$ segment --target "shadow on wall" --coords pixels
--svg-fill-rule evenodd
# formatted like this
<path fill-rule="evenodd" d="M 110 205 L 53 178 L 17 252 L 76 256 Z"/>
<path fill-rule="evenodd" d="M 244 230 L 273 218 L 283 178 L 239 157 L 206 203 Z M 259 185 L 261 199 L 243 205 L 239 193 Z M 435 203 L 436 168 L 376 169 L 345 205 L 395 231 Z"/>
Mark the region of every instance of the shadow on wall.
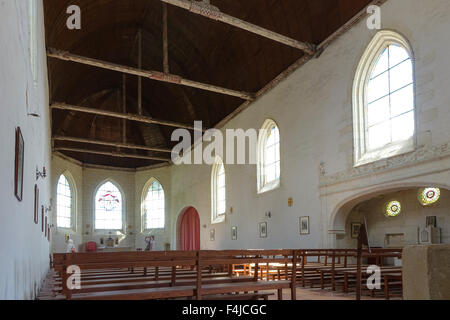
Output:
<path fill-rule="evenodd" d="M 356 238 L 360 224 L 367 222 L 370 246 L 383 248 L 396 247 L 402 247 L 408 245 L 444 243 L 450 243 L 450 190 L 434 187 L 419 186 L 382 191 L 362 196 L 349 202 L 341 207 L 335 216 L 334 227 L 338 231 L 336 235 L 336 248 L 347 248 L 356 247 L 357 242 Z"/>

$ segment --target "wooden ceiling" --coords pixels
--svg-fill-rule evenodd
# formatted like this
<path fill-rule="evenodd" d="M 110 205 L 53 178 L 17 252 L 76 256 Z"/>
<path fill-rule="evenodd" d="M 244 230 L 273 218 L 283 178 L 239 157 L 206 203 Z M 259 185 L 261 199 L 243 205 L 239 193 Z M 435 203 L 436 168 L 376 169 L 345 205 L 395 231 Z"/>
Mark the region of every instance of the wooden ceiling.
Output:
<path fill-rule="evenodd" d="M 303 56 L 304 52 L 235 27 L 200 16 L 168 4 L 168 46 L 170 73 L 187 79 L 235 90 L 256 93 L 291 65 Z M 46 46 L 78 55 L 132 67 L 138 67 L 138 32 L 142 29 L 142 69 L 163 72 L 163 3 L 158 0 L 44 0 L 46 35 Z M 222 12 L 297 40 L 318 45 L 369 4 L 371 0 L 210 0 Z M 239 107 L 245 100 L 231 96 L 143 78 L 142 83 L 142 115 L 150 117 L 185 124 L 192 126 L 195 120 L 202 120 L 205 128 L 213 127 Z M 85 107 L 118 112 L 123 112 L 123 101 L 122 97 L 123 77 L 122 73 L 75 63 L 49 58 L 50 100 Z M 64 136 L 108 142 L 123 142 L 123 120 L 99 115 L 54 109 L 52 113 L 52 130 L 54 136 Z M 167 149 L 172 148 L 176 143 L 170 141 L 174 127 L 126 121 L 126 143 L 136 145 Z M 128 168 L 135 168 L 160 164 L 160 160 L 137 159 L 69 151 L 61 152 L 86 164 Z M 69 141 L 54 141 L 54 147 L 92 150 L 102 153 L 122 153 L 159 158 L 170 158 L 170 154 L 145 150 L 139 150 Z M 128 75 L 126 79 L 126 113 L 138 114 L 138 81 L 136 76 Z M 70 30 L 66 27 L 67 9 L 71 5 L 78 5 L 81 9 L 81 30 Z"/>

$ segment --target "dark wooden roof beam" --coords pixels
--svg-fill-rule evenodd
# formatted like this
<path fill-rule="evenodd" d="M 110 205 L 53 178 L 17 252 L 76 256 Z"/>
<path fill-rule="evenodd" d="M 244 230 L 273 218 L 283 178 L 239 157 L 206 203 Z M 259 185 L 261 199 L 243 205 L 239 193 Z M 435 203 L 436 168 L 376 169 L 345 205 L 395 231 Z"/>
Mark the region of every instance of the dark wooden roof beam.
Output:
<path fill-rule="evenodd" d="M 114 63 L 107 62 L 96 59 L 80 56 L 64 51 L 49 48 L 47 52 L 48 57 L 54 58 L 65 61 L 69 61 L 82 64 L 123 73 L 148 78 L 152 80 L 186 86 L 195 88 L 207 91 L 214 92 L 226 95 L 238 97 L 245 100 L 253 100 L 254 95 L 250 93 L 233 90 L 212 85 L 198 82 L 191 80 L 185 79 L 179 76 L 171 74 L 167 74 L 156 71 L 148 71 L 132 67 L 119 65 Z"/>
<path fill-rule="evenodd" d="M 175 122 L 164 120 L 159 120 L 149 117 L 140 115 L 120 113 L 112 111 L 89 108 L 79 106 L 71 105 L 63 103 L 56 102 L 52 104 L 51 103 L 50 108 L 53 109 L 66 110 L 85 113 L 93 114 L 110 117 L 145 123 L 150 124 L 162 125 L 165 126 L 178 128 L 182 128 L 190 130 L 199 130 L 192 126 Z M 202 131 L 206 131 L 206 129 L 202 129 Z"/>
<path fill-rule="evenodd" d="M 289 46 L 303 51 L 309 55 L 314 55 L 315 51 L 315 45 L 310 43 L 302 42 L 277 33 L 237 18 L 226 14 L 219 11 L 216 7 L 209 5 L 209 1 L 206 3 L 190 1 L 191 0 L 159 0 L 161 1 L 187 10 L 193 13 L 198 14 L 213 20 L 222 22 L 247 31 Z"/>

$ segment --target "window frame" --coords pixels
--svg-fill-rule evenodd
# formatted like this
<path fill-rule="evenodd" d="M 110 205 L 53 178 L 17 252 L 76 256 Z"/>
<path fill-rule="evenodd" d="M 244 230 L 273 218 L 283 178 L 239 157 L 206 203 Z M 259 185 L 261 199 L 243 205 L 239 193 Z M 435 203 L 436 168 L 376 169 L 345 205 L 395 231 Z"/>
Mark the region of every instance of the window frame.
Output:
<path fill-rule="evenodd" d="M 227 189 L 227 185 L 226 172 L 225 165 L 221 157 L 216 156 L 215 161 L 212 168 L 211 179 L 211 223 L 216 224 L 224 222 L 226 220 L 227 204 L 226 206 L 227 194 L 226 196 Z M 224 170 L 225 188 L 225 212 L 218 214 L 218 180 L 219 170 L 222 165 Z"/>
<path fill-rule="evenodd" d="M 62 173 L 58 176 L 58 178 L 56 184 L 56 226 L 57 230 L 62 230 L 76 232 L 77 226 L 76 219 L 76 215 L 77 195 L 76 188 L 72 175 L 67 171 Z M 71 210 L 70 219 L 71 223 L 69 228 L 64 227 L 60 227 L 58 224 L 58 192 L 59 182 L 61 178 L 64 176 L 69 186 L 71 194 Z"/>
<path fill-rule="evenodd" d="M 389 30 L 382 30 L 376 34 L 367 47 L 359 63 L 355 76 L 353 87 L 353 116 L 354 138 L 354 167 L 357 167 L 411 152 L 416 149 L 417 129 L 416 83 L 414 53 L 407 39 L 397 32 Z M 413 136 L 408 139 L 400 141 L 392 142 L 380 148 L 369 150 L 367 146 L 368 134 L 368 103 L 367 90 L 371 75 L 382 53 L 391 45 L 397 45 L 403 48 L 408 53 L 411 60 L 412 72 L 413 102 L 414 132 Z"/>
<path fill-rule="evenodd" d="M 97 187 L 94 192 L 93 201 L 93 219 L 94 229 L 96 234 L 101 234 L 119 232 L 125 234 L 126 218 L 126 201 L 123 190 L 118 183 L 111 179 L 107 179 L 100 183 Z M 118 190 L 121 196 L 122 204 L 121 215 L 122 225 L 120 229 L 97 229 L 97 212 L 96 207 L 97 199 L 97 195 L 100 189 L 108 182 L 114 185 Z"/>
<path fill-rule="evenodd" d="M 276 122 L 271 119 L 266 119 L 262 127 L 258 138 L 257 159 L 257 193 L 262 194 L 279 188 L 281 184 L 281 167 L 282 169 L 281 160 L 281 134 L 280 129 Z M 272 129 L 274 126 L 278 131 L 279 136 L 279 140 L 280 168 L 279 176 L 276 180 L 269 182 L 265 182 L 265 162 L 266 146 L 268 138 L 268 134 Z"/>
<path fill-rule="evenodd" d="M 154 230 L 164 230 L 166 229 L 167 221 L 167 205 L 166 201 L 167 199 L 165 190 L 163 184 L 156 178 L 152 177 L 145 185 L 142 192 L 141 199 L 141 233 L 149 233 Z M 161 187 L 163 192 L 164 200 L 164 227 L 160 228 L 153 228 L 151 229 L 147 228 L 147 220 L 146 203 L 146 199 L 149 191 L 154 182 L 157 182 Z"/>

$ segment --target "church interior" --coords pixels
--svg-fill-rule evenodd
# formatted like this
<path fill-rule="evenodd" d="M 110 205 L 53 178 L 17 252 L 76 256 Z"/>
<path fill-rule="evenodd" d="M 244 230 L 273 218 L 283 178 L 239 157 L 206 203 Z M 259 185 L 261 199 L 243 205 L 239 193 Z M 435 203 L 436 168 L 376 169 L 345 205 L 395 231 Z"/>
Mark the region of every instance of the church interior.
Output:
<path fill-rule="evenodd" d="M 450 300 L 450 61 L 450 0 L 0 0 L 0 95 L 2 99 L 1 151 L 0 300 L 363 300 Z"/>

